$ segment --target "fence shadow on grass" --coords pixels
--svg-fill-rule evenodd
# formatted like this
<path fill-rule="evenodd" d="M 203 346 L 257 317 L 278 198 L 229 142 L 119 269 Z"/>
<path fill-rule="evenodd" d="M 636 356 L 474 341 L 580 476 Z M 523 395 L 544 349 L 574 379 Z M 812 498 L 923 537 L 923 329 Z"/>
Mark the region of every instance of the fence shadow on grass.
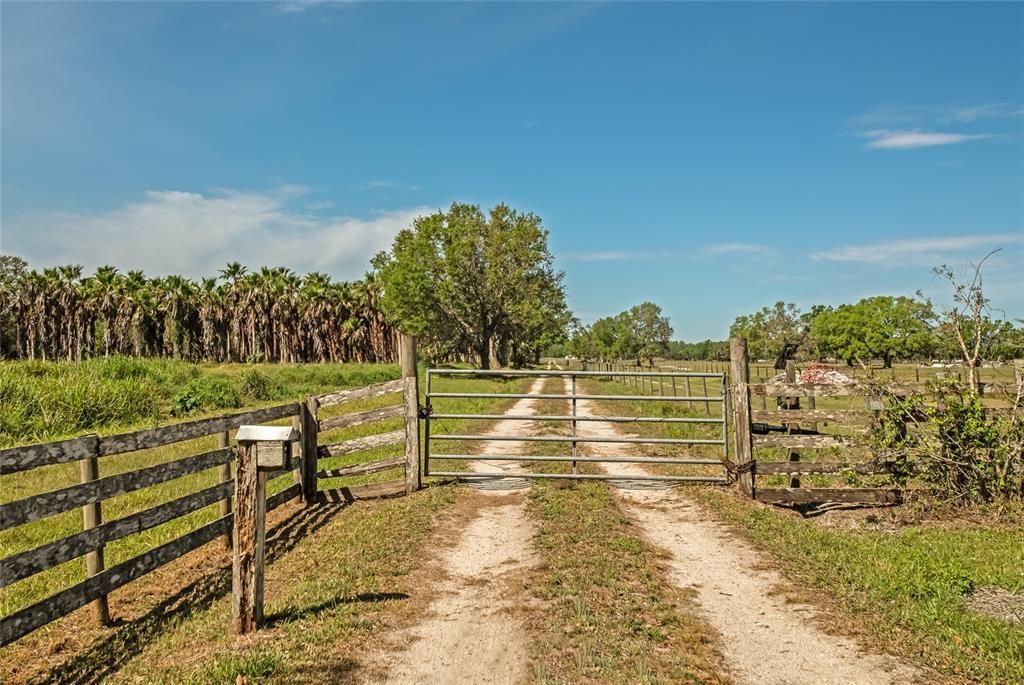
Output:
<path fill-rule="evenodd" d="M 49 683 L 62 683 L 78 685 L 90 685 L 102 682 L 121 668 L 156 638 L 192 616 L 211 607 L 217 600 L 231 593 L 231 566 L 229 562 L 203 574 L 165 599 L 138 618 L 117 625 L 82 651 L 44 673 L 36 674 L 29 682 L 34 684 Z M 329 523 L 347 505 L 331 503 L 300 508 L 268 532 L 266 556 L 269 563 L 291 550 L 303 539 Z M 379 598 L 353 601 L 381 601 L 390 597 Z M 344 666 L 343 671 L 349 671 L 351 666 Z M 231 630 L 226 623 L 225 630 Z M 221 544 L 217 541 L 209 544 Z"/>
<path fill-rule="evenodd" d="M 284 622 L 314 616 L 338 606 L 347 604 L 370 603 L 375 603 L 393 600 L 400 600 L 409 599 L 409 594 L 402 592 L 370 592 L 353 595 L 334 597 L 312 606 L 292 607 L 266 616 L 264 625 L 271 626 Z"/>

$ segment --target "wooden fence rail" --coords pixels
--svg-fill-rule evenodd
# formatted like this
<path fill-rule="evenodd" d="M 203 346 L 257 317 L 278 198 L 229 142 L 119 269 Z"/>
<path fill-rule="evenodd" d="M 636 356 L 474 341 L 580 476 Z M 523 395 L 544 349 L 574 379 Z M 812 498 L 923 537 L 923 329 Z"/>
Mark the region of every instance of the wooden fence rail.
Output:
<path fill-rule="evenodd" d="M 902 491 L 891 487 L 839 488 L 800 487 L 799 475 L 833 475 L 854 474 L 859 476 L 892 474 L 893 462 L 879 458 L 856 462 L 845 460 L 826 462 L 801 460 L 799 450 L 867 448 L 871 443 L 866 437 L 884 404 L 883 397 L 901 397 L 930 393 L 929 384 L 920 382 L 865 383 L 829 384 L 796 382 L 795 366 L 789 361 L 782 383 L 774 374 L 759 374 L 766 382 L 748 383 L 750 369 L 746 353 L 746 341 L 735 338 L 731 340 L 732 365 L 730 395 L 732 402 L 735 455 L 743 491 L 759 501 L 795 504 L 830 502 L 889 504 L 900 502 Z M 1009 383 L 993 382 L 981 384 L 978 389 L 983 397 L 1000 401 L 1016 397 L 1016 385 Z M 815 398 L 847 398 L 864 397 L 866 409 L 816 409 Z M 757 476 L 790 475 L 790 487 L 757 487 Z M 788 461 L 760 460 L 754 457 L 759 449 L 788 449 Z M 842 434 L 805 434 L 800 425 L 815 430 L 825 422 L 843 430 Z M 771 433 L 754 435 L 751 431 L 753 421 L 777 424 Z M 997 414 L 1009 413 L 1012 409 L 986 406 L 986 412 Z M 776 398 L 777 407 L 770 410 L 764 400 L 769 397 Z M 761 397 L 761 409 L 750 409 L 754 397 Z M 809 408 L 800 408 L 800 398 L 807 398 Z"/>
<path fill-rule="evenodd" d="M 294 483 L 264 498 L 253 514 L 259 516 L 299 497 L 304 503 L 337 502 L 407 493 L 419 488 L 418 409 L 414 342 L 403 335 L 403 378 L 356 389 L 347 389 L 292 403 L 111 436 L 92 435 L 49 443 L 0 450 L 0 476 L 10 476 L 36 468 L 79 461 L 82 465 L 82 483 L 0 504 L 0 532 L 82 506 L 84 530 L 0 559 L 0 589 L 78 557 L 86 556 L 86 579 L 0 619 L 0 646 L 11 643 L 46 624 L 88 604 L 96 602 L 98 621 L 110 622 L 105 599 L 110 592 L 221 536 L 231 545 L 232 531 L 251 530 L 253 515 L 240 522 L 232 505 L 239 477 L 250 478 L 246 467 L 232 477 L 231 462 L 238 464 L 238 450 L 231 447 L 230 431 L 244 425 L 254 425 L 290 418 L 298 432 Z M 219 517 L 183 535 L 109 568 L 104 568 L 102 551 L 106 544 L 159 526 L 219 502 Z M 104 500 L 217 467 L 216 484 L 111 521 L 102 521 L 101 506 Z M 149 449 L 213 435 L 217 436 L 218 449 L 106 477 L 99 477 L 99 458 Z M 405 417 L 405 428 L 322 446 L 318 444 L 318 433 Z M 318 469 L 316 460 L 405 443 L 405 454 L 336 468 Z M 318 409 L 394 393 L 404 393 L 404 402 L 375 409 L 317 419 Z M 405 468 L 403 479 L 317 491 L 317 479 L 370 475 Z M 289 473 L 285 469 L 261 473 L 264 482 Z"/>

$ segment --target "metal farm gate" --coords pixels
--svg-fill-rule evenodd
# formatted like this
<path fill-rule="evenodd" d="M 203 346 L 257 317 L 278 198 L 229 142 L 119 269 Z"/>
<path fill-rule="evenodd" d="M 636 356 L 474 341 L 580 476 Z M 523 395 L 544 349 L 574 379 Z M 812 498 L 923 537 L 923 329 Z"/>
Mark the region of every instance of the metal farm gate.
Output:
<path fill-rule="evenodd" d="M 540 478 L 679 483 L 728 483 L 729 471 L 727 405 L 728 388 L 725 374 L 669 371 L 476 370 L 468 369 L 428 369 L 426 373 L 425 404 L 420 413 L 425 422 L 423 453 L 424 476 L 451 477 L 469 481 Z M 674 425 L 667 430 L 674 437 L 650 437 L 622 434 L 616 427 L 643 424 Z M 515 384 L 516 392 L 466 391 L 467 378 Z M 452 422 L 496 422 L 496 428 L 485 432 L 449 432 Z M 471 471 L 435 468 L 436 462 L 470 462 Z M 534 465 L 552 462 L 572 465 L 561 472 L 537 471 Z M 654 474 L 637 465 L 676 465 L 671 474 Z M 550 379 L 563 379 L 562 392 L 543 392 Z M 460 381 L 457 388 L 437 390 L 447 379 Z M 625 392 L 578 392 L 581 382 L 593 389 Z M 550 444 L 552 449 L 535 455 L 537 442 Z M 522 393 L 523 380 L 534 378 L 533 389 Z M 693 381 L 702 387 L 704 394 L 690 394 Z M 543 434 L 521 428 L 544 424 Z M 540 404 L 546 413 L 534 413 L 532 404 Z M 435 452 L 437 445 L 448 448 L 447 452 Z"/>

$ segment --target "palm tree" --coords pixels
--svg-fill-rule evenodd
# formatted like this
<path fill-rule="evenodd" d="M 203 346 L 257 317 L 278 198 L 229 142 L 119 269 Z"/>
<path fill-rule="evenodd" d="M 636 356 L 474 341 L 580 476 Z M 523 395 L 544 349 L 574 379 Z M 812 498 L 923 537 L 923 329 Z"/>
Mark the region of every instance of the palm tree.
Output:
<path fill-rule="evenodd" d="M 356 282 L 335 282 L 326 274 L 313 272 L 301 278 L 289 269 L 263 267 L 253 273 L 234 261 L 219 272 L 219 278 L 206 278 L 198 282 L 176 275 L 149 280 L 140 270 L 121 275 L 113 266 L 100 266 L 93 275 L 83 280 L 81 267 L 70 266 L 23 272 L 4 286 L 3 296 L 17 322 L 16 354 L 31 359 L 80 359 L 95 353 L 143 356 L 168 356 L 210 361 L 253 359 L 290 362 L 394 361 L 397 353 L 397 332 L 381 313 L 379 285 L 373 273 Z M 95 341 L 97 330 L 102 334 L 99 347 Z"/>
<path fill-rule="evenodd" d="M 115 322 L 122 294 L 122 280 L 116 268 L 111 266 L 101 266 L 96 270 L 95 274 L 84 282 L 84 292 L 92 312 L 98 314 L 103 323 L 103 353 L 105 357 L 109 357 L 114 343 L 114 338 L 116 329 Z"/>

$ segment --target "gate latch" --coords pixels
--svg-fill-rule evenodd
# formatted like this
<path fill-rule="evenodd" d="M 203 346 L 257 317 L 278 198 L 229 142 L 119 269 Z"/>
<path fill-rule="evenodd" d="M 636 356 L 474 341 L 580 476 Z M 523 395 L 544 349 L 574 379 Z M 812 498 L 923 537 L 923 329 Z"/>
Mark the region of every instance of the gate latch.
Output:
<path fill-rule="evenodd" d="M 429 418 L 433 408 L 429 405 L 418 405 L 418 418 L 422 420 Z"/>

